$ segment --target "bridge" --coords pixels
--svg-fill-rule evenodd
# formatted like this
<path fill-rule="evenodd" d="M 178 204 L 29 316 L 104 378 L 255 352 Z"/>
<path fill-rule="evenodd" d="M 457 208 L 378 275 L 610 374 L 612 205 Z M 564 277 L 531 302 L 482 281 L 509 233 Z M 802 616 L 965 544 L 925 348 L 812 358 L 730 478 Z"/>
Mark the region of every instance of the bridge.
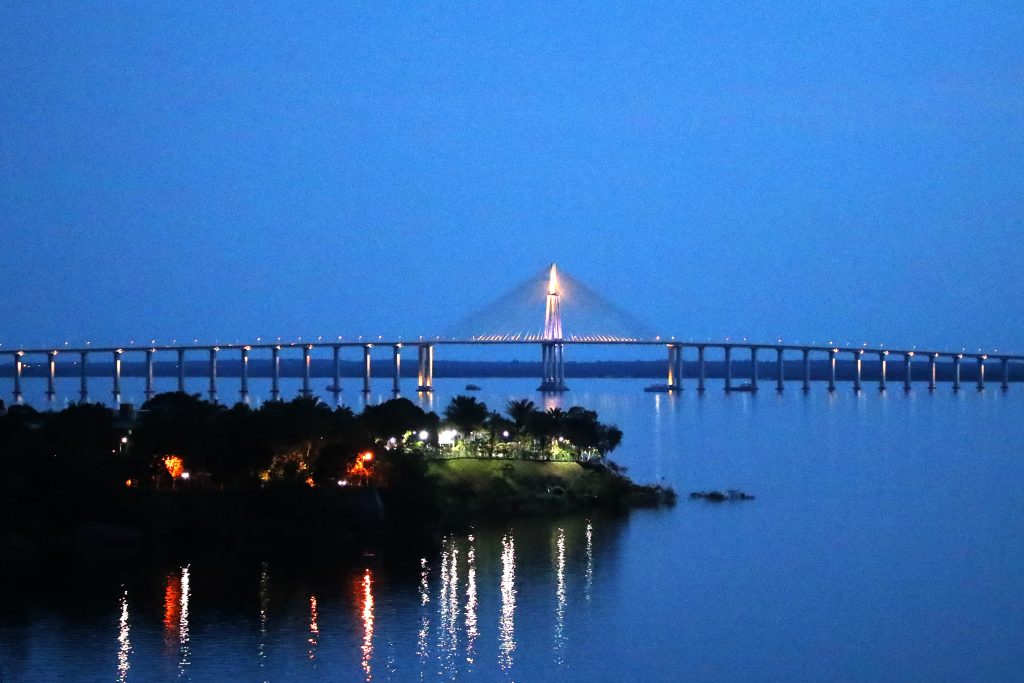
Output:
<path fill-rule="evenodd" d="M 475 328 L 480 333 L 417 339 L 338 340 L 310 342 L 267 342 L 224 344 L 178 344 L 107 347 L 51 347 L 5 351 L 13 360 L 13 396 L 16 403 L 23 401 L 24 366 L 29 359 L 42 359 L 46 364 L 47 397 L 54 398 L 58 355 L 77 356 L 80 400 L 89 399 L 88 360 L 102 355 L 112 360 L 111 389 L 116 402 L 121 396 L 122 363 L 127 355 L 142 356 L 145 364 L 145 398 L 154 396 L 154 365 L 157 354 L 176 356 L 177 390 L 185 392 L 186 357 L 204 356 L 208 361 L 209 399 L 218 401 L 218 361 L 223 354 L 236 354 L 240 361 L 239 394 L 244 401 L 249 396 L 249 366 L 252 353 L 268 354 L 271 362 L 271 400 L 281 399 L 281 353 L 302 354 L 302 396 L 311 396 L 311 360 L 314 349 L 331 349 L 333 382 L 328 389 L 336 395 L 341 392 L 341 351 L 355 348 L 362 353 L 362 393 L 370 394 L 373 350 L 390 350 L 393 393 L 400 394 L 402 354 L 406 348 L 417 350 L 417 392 L 433 392 L 435 349 L 468 346 L 540 346 L 542 370 L 538 392 L 563 392 L 569 389 L 565 381 L 565 347 L 600 346 L 660 347 L 666 349 L 665 384 L 654 388 L 672 393 L 684 389 L 684 367 L 688 362 L 699 392 L 707 390 L 708 351 L 721 352 L 724 358 L 723 390 L 759 390 L 759 355 L 768 355 L 774 371 L 775 390 L 784 391 L 786 380 L 800 380 L 802 391 L 811 390 L 811 357 L 827 359 L 828 391 L 837 390 L 837 359 L 847 356 L 852 363 L 852 389 L 861 391 L 864 384 L 864 359 L 878 359 L 878 389 L 886 390 L 890 362 L 902 363 L 901 382 L 908 392 L 914 379 L 925 382 L 929 390 L 937 389 L 939 360 L 946 359 L 952 366 L 951 381 L 954 392 L 963 388 L 961 372 L 964 361 L 975 365 L 974 377 L 978 390 L 985 389 L 989 364 L 999 364 L 999 386 L 1005 390 L 1010 385 L 1011 365 L 1024 363 L 1024 355 L 1001 353 L 972 353 L 912 348 L 896 349 L 819 345 L 722 341 L 683 341 L 646 334 L 642 324 L 572 279 L 568 279 L 579 309 L 604 322 L 606 326 L 593 328 L 581 323 L 568 331 L 563 323 L 564 281 L 553 263 L 542 281 L 544 307 L 543 325 L 533 331 L 527 325 L 495 332 L 482 327 L 487 315 L 507 326 L 515 318 L 502 308 L 502 301 L 522 302 L 522 285 L 484 311 L 465 320 L 459 326 Z M 749 359 L 747 377 L 734 376 L 733 367 L 738 354 Z M 799 358 L 800 372 L 796 378 L 786 374 L 786 356 Z M 531 292 L 537 288 L 537 278 L 529 278 L 525 287 Z"/>

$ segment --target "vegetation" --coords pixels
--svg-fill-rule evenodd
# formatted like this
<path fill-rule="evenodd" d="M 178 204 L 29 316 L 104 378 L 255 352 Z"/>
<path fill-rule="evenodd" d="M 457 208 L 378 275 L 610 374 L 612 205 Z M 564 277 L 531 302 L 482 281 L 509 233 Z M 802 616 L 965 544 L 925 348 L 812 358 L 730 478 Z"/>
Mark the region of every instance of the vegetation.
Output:
<path fill-rule="evenodd" d="M 77 404 L 58 412 L 42 412 L 16 405 L 0 416 L 0 505 L 4 527 L 30 537 L 58 533 L 92 523 L 124 528 L 127 523 L 140 534 L 209 533 L 219 527 L 233 538 L 274 529 L 288 536 L 297 527 L 323 530 L 323 517 L 334 514 L 339 521 L 326 526 L 355 528 L 365 538 L 413 519 L 414 526 L 462 511 L 523 512 L 541 505 L 628 504 L 632 485 L 604 457 L 622 441 L 618 428 L 600 423 L 595 412 L 580 408 L 539 410 L 530 400 L 510 401 L 501 415 L 473 397 L 455 396 L 440 418 L 402 397 L 366 408 L 358 415 L 346 407 L 332 408 L 314 398 L 269 402 L 256 409 L 242 403 L 228 408 L 181 392 L 156 395 L 130 418 L 97 404 Z"/>

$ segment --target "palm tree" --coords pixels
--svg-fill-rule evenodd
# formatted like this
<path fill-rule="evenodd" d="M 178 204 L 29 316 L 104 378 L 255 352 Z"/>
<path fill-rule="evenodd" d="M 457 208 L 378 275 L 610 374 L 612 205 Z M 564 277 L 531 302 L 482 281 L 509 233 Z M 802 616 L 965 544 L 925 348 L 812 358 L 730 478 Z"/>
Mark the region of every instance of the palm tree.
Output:
<path fill-rule="evenodd" d="M 469 436 L 472 432 L 481 428 L 487 420 L 489 414 L 486 404 L 479 402 L 476 398 L 463 395 L 459 395 L 453 398 L 451 402 L 446 408 L 444 414 L 446 419 L 456 427 L 464 436 Z"/>
<path fill-rule="evenodd" d="M 508 401 L 506 405 L 506 412 L 513 422 L 517 433 L 522 434 L 525 430 L 531 417 L 536 411 L 536 406 L 533 401 L 526 399 Z"/>

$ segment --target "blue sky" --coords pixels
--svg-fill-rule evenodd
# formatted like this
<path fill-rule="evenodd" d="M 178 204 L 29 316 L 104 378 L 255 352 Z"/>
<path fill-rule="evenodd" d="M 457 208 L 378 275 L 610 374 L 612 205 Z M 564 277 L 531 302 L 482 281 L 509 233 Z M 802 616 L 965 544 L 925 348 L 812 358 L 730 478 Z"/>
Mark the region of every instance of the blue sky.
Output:
<path fill-rule="evenodd" d="M 552 261 L 664 333 L 693 337 L 844 341 L 1024 349 L 1024 4 L 1006 3 L 598 3 L 251 3 L 5 3 L 0 6 L 0 338 L 5 347 L 64 341 L 191 338 L 221 341 L 269 336 L 436 334 Z"/>

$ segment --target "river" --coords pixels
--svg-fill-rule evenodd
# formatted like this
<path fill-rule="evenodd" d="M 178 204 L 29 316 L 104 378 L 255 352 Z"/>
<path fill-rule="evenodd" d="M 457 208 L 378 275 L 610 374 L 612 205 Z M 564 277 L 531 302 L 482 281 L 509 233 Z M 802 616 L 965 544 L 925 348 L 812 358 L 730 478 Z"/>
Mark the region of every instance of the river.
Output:
<path fill-rule="evenodd" d="M 34 580 L 0 587 L 0 675 L 3 681 L 106 680 L 345 680 L 674 681 L 678 680 L 851 681 L 1020 680 L 1024 666 L 1024 388 L 953 391 L 949 389 L 854 393 L 845 383 L 832 395 L 819 383 L 806 396 L 795 382 L 783 393 L 723 394 L 717 381 L 703 397 L 690 386 L 679 395 L 644 394 L 642 380 L 575 380 L 560 405 L 582 404 L 625 431 L 623 443 L 613 456 L 638 481 L 670 484 L 682 494 L 676 507 L 615 518 L 592 516 L 524 520 L 452 532 L 430 556 L 391 561 L 369 555 L 349 564 L 336 561 L 184 557 L 51 567 Z M 536 381 L 479 379 L 479 398 L 498 409 L 510 398 L 533 397 Z M 757 497 L 754 501 L 714 503 L 686 498 L 686 492 L 708 489 L 740 489 Z M 440 379 L 432 405 L 440 410 L 467 380 Z M 375 380 L 374 401 L 390 395 L 385 380 Z"/>

